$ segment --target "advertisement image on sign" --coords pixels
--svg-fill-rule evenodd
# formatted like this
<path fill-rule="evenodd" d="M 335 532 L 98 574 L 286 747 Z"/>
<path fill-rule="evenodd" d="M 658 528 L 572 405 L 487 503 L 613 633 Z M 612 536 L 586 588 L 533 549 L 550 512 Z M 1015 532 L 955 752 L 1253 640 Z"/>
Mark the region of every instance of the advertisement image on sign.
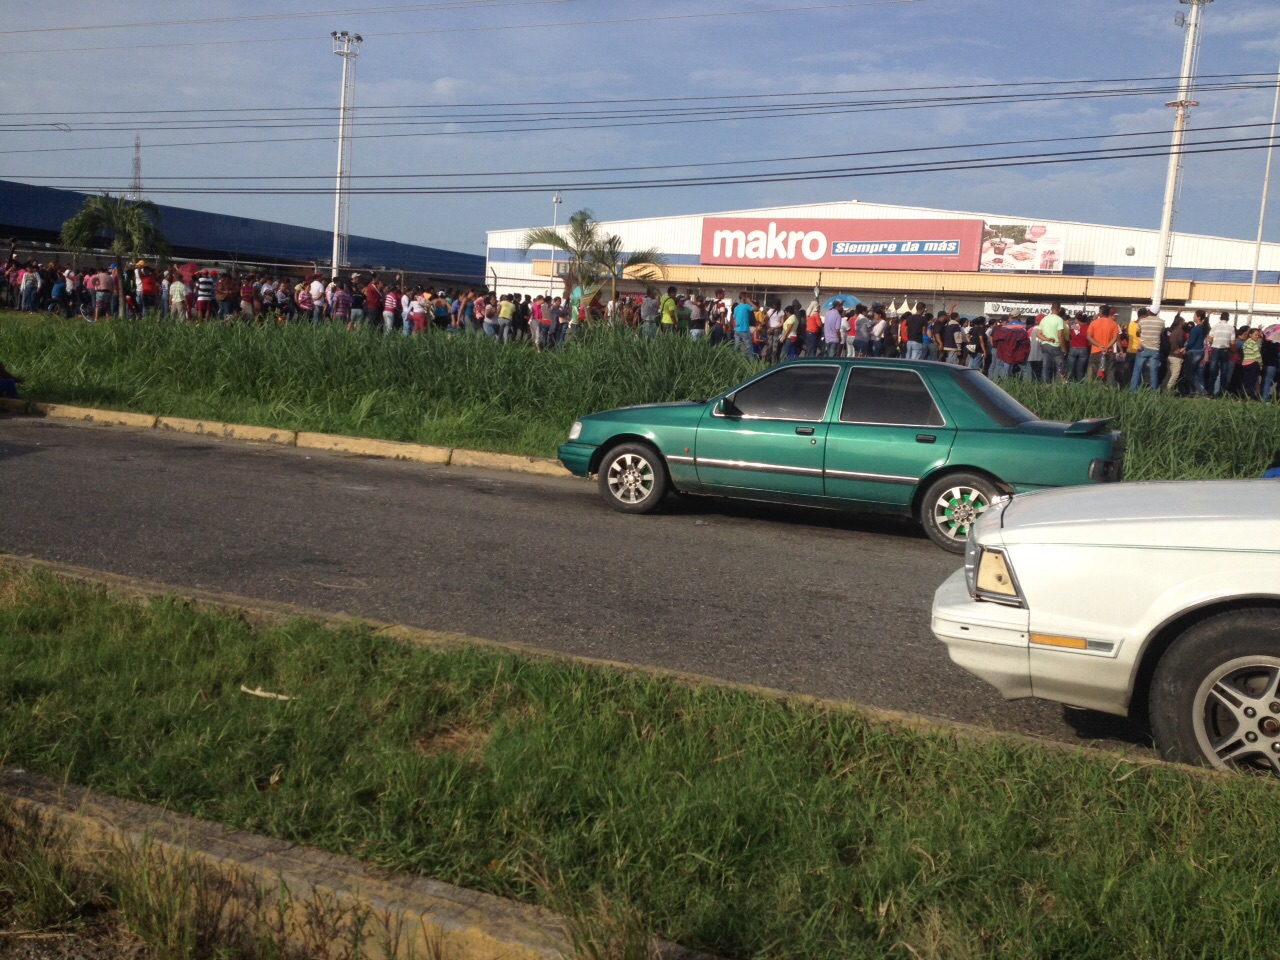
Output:
<path fill-rule="evenodd" d="M 701 263 L 705 265 L 752 265 L 891 270 L 977 271 L 983 225 L 981 220 L 837 220 L 758 218 L 703 218 Z"/>
<path fill-rule="evenodd" d="M 986 271 L 1050 272 L 1059 273 L 1063 272 L 1063 240 L 1045 224 L 988 224 L 984 228 L 980 270 Z"/>

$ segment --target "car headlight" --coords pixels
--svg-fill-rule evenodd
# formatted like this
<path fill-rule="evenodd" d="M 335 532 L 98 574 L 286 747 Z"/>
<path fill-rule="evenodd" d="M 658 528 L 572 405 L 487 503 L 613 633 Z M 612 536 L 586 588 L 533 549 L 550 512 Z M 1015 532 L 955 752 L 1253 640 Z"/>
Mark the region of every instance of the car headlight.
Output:
<path fill-rule="evenodd" d="M 580 437 L 582 430 L 582 423 L 579 421 L 575 421 L 570 428 L 568 439 L 571 441 L 575 441 Z"/>
<path fill-rule="evenodd" d="M 1015 575 L 1005 552 L 999 549 L 979 547 L 972 595 L 977 599 L 981 599 L 1023 607 L 1024 603 Z"/>

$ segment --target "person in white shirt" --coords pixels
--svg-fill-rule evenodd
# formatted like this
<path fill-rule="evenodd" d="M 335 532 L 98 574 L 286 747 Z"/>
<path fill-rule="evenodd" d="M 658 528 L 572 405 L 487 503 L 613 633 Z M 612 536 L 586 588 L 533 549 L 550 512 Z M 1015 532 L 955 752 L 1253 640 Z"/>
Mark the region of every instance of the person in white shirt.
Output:
<path fill-rule="evenodd" d="M 1206 386 L 1215 397 L 1227 392 L 1235 368 L 1230 359 L 1230 348 L 1235 338 L 1235 330 L 1231 323 L 1229 312 L 1223 311 L 1217 320 L 1211 323 L 1206 340 L 1205 363 L 1205 376 Z"/>

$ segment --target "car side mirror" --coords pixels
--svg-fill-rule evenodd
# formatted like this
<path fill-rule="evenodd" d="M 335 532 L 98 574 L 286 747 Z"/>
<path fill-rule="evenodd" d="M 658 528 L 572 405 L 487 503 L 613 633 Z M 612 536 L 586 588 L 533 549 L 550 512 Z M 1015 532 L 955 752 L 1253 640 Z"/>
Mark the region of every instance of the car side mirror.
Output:
<path fill-rule="evenodd" d="M 733 400 L 733 395 L 731 394 L 719 400 L 716 406 L 716 412 L 723 416 L 733 416 L 738 414 L 739 412 Z"/>

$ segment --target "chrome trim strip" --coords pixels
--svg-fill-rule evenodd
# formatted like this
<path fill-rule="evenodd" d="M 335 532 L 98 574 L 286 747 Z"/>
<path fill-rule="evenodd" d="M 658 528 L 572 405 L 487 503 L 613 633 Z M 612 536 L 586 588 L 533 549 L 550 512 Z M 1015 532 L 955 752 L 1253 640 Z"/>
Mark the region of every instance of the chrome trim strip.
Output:
<path fill-rule="evenodd" d="M 695 458 L 691 456 L 677 455 L 667 455 L 665 459 L 670 462 L 685 464 L 695 464 Z"/>
<path fill-rule="evenodd" d="M 762 472 L 808 476 L 823 476 L 823 470 L 819 468 L 809 468 L 733 460 L 724 460 L 698 457 L 696 461 L 698 467 L 716 467 L 728 469 L 750 470 Z"/>
<path fill-rule="evenodd" d="M 916 478 L 901 476 L 837 470 L 826 470 L 824 475 L 838 479 L 863 480 L 877 481 L 894 484 L 914 485 L 920 481 Z"/>

